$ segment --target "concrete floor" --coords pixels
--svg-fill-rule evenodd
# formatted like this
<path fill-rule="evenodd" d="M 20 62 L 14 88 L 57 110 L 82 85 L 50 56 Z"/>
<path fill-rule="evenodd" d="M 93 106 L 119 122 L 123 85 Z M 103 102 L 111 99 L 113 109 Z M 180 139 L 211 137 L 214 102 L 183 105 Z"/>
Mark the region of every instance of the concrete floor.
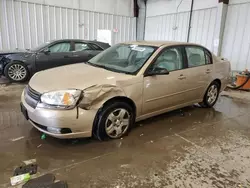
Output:
<path fill-rule="evenodd" d="M 225 97 L 220 97 L 216 106 L 211 109 L 204 109 L 196 107 L 188 107 L 183 109 L 184 115 L 178 110 L 138 123 L 128 136 L 118 140 L 112 140 L 105 142 L 100 142 L 92 139 L 70 140 L 60 140 L 49 137 L 41 141 L 41 134 L 26 122 L 19 111 L 19 104 L 20 94 L 24 85 L 11 85 L 7 86 L 0 86 L 0 161 L 0 187 L 9 187 L 9 179 L 13 174 L 13 170 L 25 160 L 36 159 L 39 166 L 38 175 L 46 173 L 54 173 L 59 180 L 66 180 L 71 188 L 105 187 L 109 188 L 138 187 L 148 188 L 159 187 L 201 188 L 208 187 L 250 187 L 250 181 L 250 103 L 242 100 Z"/>

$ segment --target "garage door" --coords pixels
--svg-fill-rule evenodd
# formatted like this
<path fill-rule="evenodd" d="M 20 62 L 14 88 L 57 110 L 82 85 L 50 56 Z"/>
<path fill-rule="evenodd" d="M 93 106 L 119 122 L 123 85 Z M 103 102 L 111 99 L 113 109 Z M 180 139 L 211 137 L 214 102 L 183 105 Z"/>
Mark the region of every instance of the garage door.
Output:
<path fill-rule="evenodd" d="M 250 14 L 250 3 L 241 3 L 243 4 L 239 4 L 229 5 L 228 10 L 225 29 L 224 34 L 222 46 L 222 56 L 230 60 L 232 66 L 232 70 L 243 70 L 247 68 L 250 69 L 250 18 L 249 20 Z"/>

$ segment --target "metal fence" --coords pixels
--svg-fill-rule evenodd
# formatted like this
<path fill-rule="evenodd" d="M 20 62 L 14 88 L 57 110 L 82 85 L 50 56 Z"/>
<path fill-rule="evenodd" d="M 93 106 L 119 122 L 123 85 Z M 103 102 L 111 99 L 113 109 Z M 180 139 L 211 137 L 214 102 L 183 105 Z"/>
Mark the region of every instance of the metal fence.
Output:
<path fill-rule="evenodd" d="M 3 50 L 19 48 L 31 48 L 49 40 L 67 38 L 77 38 L 89 40 L 93 40 L 97 38 L 97 29 L 107 29 L 112 31 L 112 44 L 125 41 L 136 39 L 136 18 L 109 14 L 62 7 L 40 4 L 14 0 L 0 0 L 0 50 Z"/>

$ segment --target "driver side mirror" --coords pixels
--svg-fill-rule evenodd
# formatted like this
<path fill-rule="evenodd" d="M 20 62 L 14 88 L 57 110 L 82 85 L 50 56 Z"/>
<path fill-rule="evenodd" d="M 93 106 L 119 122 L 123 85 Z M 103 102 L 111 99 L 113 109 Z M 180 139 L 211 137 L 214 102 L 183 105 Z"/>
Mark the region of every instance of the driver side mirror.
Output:
<path fill-rule="evenodd" d="M 50 52 L 49 48 L 45 48 L 42 52 L 45 54 L 49 54 Z"/>
<path fill-rule="evenodd" d="M 143 76 L 147 77 L 147 76 L 162 75 L 168 75 L 169 73 L 169 71 L 168 70 L 164 68 L 156 67 L 155 69 L 151 70 L 144 74 L 146 75 Z"/>

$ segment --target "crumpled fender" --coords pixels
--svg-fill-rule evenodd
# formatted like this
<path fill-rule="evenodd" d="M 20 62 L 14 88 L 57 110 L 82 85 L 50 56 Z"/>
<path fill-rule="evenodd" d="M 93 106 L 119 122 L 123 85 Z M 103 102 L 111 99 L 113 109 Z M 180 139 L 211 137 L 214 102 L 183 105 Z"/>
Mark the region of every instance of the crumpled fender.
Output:
<path fill-rule="evenodd" d="M 108 100 L 114 97 L 119 96 L 126 96 L 123 90 L 115 85 L 104 84 L 102 85 L 94 85 L 83 90 L 83 97 L 81 101 L 79 102 L 78 107 L 80 108 L 89 110 L 94 109 L 98 109 Z"/>

